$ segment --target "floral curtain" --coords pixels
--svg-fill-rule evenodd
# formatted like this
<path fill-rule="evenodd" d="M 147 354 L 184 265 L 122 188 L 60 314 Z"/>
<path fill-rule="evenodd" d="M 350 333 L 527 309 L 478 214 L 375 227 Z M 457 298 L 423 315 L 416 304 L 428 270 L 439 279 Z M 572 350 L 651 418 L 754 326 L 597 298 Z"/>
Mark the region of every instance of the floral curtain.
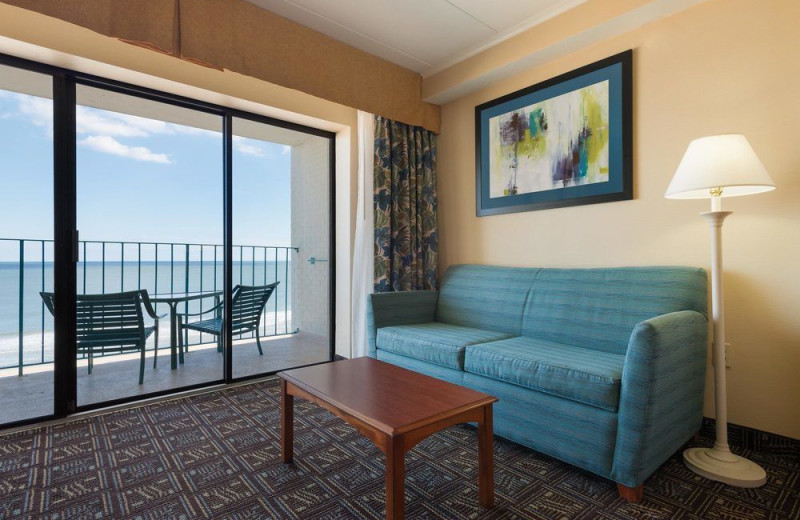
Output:
<path fill-rule="evenodd" d="M 436 173 L 436 134 L 421 127 L 403 124 L 375 115 L 374 195 L 375 211 L 375 292 L 419 290 L 435 290 L 437 285 L 438 251 Z"/>

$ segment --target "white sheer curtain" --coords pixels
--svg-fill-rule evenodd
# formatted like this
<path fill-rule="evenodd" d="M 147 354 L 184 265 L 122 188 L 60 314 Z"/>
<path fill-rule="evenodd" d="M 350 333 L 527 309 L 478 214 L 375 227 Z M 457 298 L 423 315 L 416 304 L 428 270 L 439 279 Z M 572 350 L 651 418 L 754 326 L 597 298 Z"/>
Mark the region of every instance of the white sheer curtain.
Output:
<path fill-rule="evenodd" d="M 358 201 L 356 217 L 356 230 L 354 252 L 354 263 L 352 283 L 352 357 L 361 357 L 367 355 L 367 329 L 366 325 L 367 299 L 374 289 L 374 213 L 373 186 L 374 150 L 374 115 L 358 110 Z"/>

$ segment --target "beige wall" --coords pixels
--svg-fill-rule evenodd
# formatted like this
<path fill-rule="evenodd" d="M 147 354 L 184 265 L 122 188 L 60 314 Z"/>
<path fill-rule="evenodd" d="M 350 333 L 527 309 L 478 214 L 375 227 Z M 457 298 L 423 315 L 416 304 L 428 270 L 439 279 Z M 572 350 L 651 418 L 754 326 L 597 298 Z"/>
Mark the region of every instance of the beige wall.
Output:
<path fill-rule="evenodd" d="M 439 170 L 441 267 L 466 262 L 524 266 L 604 266 L 668 264 L 710 265 L 707 223 L 696 214 L 708 210 L 708 202 L 665 200 L 663 194 L 690 139 L 710 134 L 736 132 L 745 133 L 779 188 L 763 195 L 724 200 L 724 207 L 735 212 L 724 228 L 727 339 L 732 345 L 732 368 L 728 369 L 729 421 L 800 439 L 800 177 L 800 152 L 796 128 L 800 110 L 800 32 L 800 3 L 795 0 L 711 0 L 673 16 L 525 72 L 443 106 L 438 162 Z M 622 202 L 477 218 L 475 214 L 474 106 L 629 48 L 634 48 L 634 200 Z M 713 417 L 712 383 L 709 366 L 705 414 Z"/>

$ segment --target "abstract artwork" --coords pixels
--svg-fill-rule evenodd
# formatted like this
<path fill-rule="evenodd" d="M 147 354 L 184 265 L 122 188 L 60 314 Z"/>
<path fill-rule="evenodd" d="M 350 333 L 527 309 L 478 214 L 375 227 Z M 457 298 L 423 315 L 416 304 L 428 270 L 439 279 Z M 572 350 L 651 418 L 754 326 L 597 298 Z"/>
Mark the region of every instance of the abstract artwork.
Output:
<path fill-rule="evenodd" d="M 631 145 L 631 50 L 476 107 L 476 166 L 477 212 L 478 216 L 628 199 L 632 198 L 630 149 Z"/>
<path fill-rule="evenodd" d="M 604 81 L 489 119 L 490 185 L 490 197 L 496 197 L 547 190 L 608 180 L 608 81 Z M 548 123 L 550 118 L 555 122 L 552 126 Z"/>

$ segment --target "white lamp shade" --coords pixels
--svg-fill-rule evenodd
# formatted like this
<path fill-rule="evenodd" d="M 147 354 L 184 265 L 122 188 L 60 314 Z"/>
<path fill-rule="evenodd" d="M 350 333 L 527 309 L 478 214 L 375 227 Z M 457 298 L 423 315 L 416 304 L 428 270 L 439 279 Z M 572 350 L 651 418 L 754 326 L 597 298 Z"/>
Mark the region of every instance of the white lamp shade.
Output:
<path fill-rule="evenodd" d="M 711 189 L 722 188 L 721 196 L 725 197 L 746 195 L 768 191 L 775 189 L 774 183 L 744 136 L 737 134 L 727 134 L 696 139 L 690 143 L 665 194 L 665 198 L 684 199 L 712 198 Z"/>

